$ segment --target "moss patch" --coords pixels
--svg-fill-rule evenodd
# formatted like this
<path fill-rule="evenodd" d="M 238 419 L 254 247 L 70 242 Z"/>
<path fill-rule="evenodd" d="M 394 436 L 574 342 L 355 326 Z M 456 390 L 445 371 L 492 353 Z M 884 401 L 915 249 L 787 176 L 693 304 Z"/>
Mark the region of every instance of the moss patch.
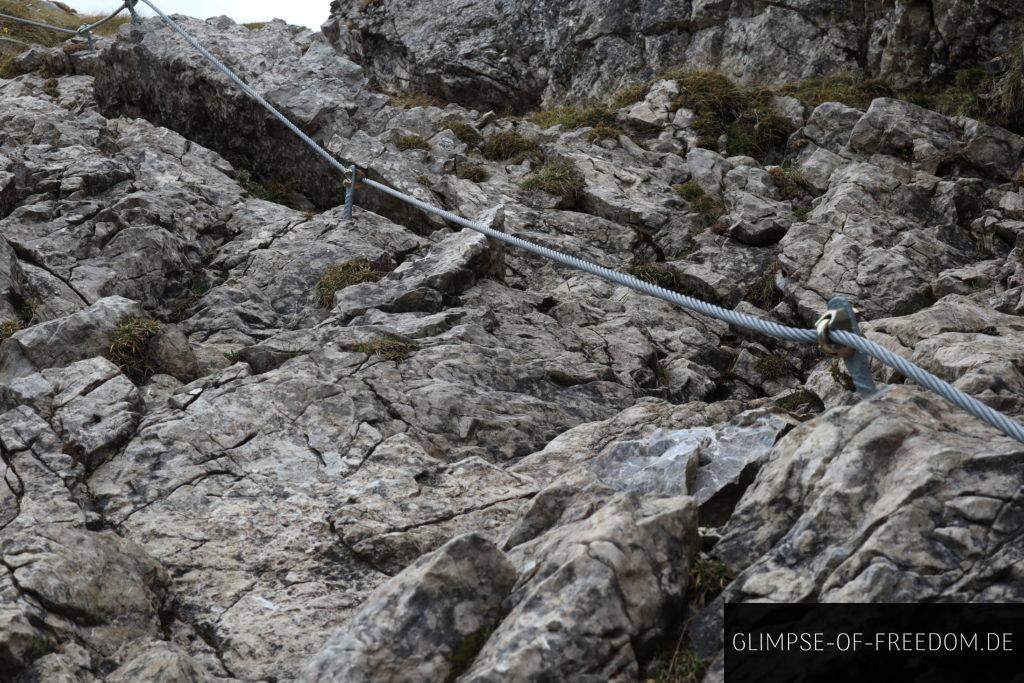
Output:
<path fill-rule="evenodd" d="M 332 306 L 335 293 L 350 286 L 361 283 L 378 281 L 387 273 L 387 269 L 382 264 L 365 259 L 354 259 L 343 263 L 329 266 L 326 270 L 315 287 L 315 297 L 319 305 L 328 309 Z"/>
<path fill-rule="evenodd" d="M 112 335 L 106 357 L 120 368 L 127 377 L 137 384 L 143 384 L 156 372 L 150 361 L 148 351 L 150 341 L 161 331 L 162 325 L 158 321 L 139 317 L 129 317 L 118 323 Z"/>
<path fill-rule="evenodd" d="M 482 165 L 471 163 L 465 163 L 458 166 L 456 175 L 460 178 L 470 180 L 477 183 L 484 182 L 489 179 L 489 172 Z"/>
<path fill-rule="evenodd" d="M 482 148 L 482 152 L 485 158 L 496 161 L 503 160 L 510 160 L 514 163 L 520 163 L 528 158 L 539 160 L 543 158 L 542 150 L 537 142 L 514 131 L 503 131 L 494 134 L 488 138 Z"/>
<path fill-rule="evenodd" d="M 706 194 L 699 184 L 694 181 L 689 181 L 672 187 L 689 204 L 691 209 L 703 217 L 707 225 L 715 225 L 725 212 L 724 204 L 719 200 Z"/>
<path fill-rule="evenodd" d="M 766 380 L 773 380 L 788 376 L 792 373 L 791 367 L 782 359 L 777 355 L 773 353 L 769 353 L 758 358 L 754 364 L 754 369 Z"/>
<path fill-rule="evenodd" d="M 584 178 L 574 164 L 569 161 L 556 161 L 545 165 L 537 172 L 527 177 L 521 184 L 522 189 L 529 191 L 539 191 L 570 199 L 577 199 L 586 186 Z"/>
<path fill-rule="evenodd" d="M 530 116 L 529 120 L 543 128 L 560 125 L 566 128 L 577 128 L 601 126 L 611 126 L 615 124 L 615 113 L 605 106 L 596 104 L 583 107 L 573 106 L 562 106 L 537 112 Z"/>
<path fill-rule="evenodd" d="M 445 683 L 453 683 L 468 670 L 490 636 L 493 632 L 493 627 L 485 627 L 465 638 L 456 648 L 451 656 L 451 667 L 449 675 L 445 678 Z"/>
<path fill-rule="evenodd" d="M 266 22 L 252 22 L 248 23 L 241 24 L 246 28 L 250 30 L 259 30 L 264 28 L 269 24 Z"/>
<path fill-rule="evenodd" d="M 376 337 L 368 342 L 360 344 L 356 347 L 357 351 L 368 355 L 399 363 L 408 358 L 415 349 L 414 345 L 402 341 L 391 337 Z"/>

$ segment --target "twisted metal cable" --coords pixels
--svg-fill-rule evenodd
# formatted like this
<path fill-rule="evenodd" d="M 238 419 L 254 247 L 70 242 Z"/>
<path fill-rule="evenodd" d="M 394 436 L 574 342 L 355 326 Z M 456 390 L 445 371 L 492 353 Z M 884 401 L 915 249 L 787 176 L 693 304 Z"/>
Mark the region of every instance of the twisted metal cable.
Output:
<path fill-rule="evenodd" d="M 817 343 L 816 330 L 790 327 L 711 304 L 653 284 L 638 278 L 494 229 L 423 201 L 369 178 L 363 178 L 361 182 L 403 202 L 449 221 L 530 253 L 574 269 L 582 271 L 698 313 L 722 320 L 734 326 L 792 342 Z M 900 356 L 863 337 L 843 331 L 831 331 L 831 337 L 836 341 L 873 357 L 1015 439 L 1024 443 L 1024 426 L 963 392 Z M 248 85 L 149 0 L 140 0 L 148 6 L 170 27 L 245 93 L 281 122 L 322 158 L 344 175 L 351 171 Z"/>
<path fill-rule="evenodd" d="M 82 25 L 77 29 L 69 29 L 21 17 L 0 13 L 0 19 L 44 29 L 72 36 L 85 36 L 89 41 L 90 50 L 93 46 L 91 32 L 107 24 L 125 10 L 132 11 L 136 0 L 125 0 L 119 8 L 109 15 L 91 24 Z"/>

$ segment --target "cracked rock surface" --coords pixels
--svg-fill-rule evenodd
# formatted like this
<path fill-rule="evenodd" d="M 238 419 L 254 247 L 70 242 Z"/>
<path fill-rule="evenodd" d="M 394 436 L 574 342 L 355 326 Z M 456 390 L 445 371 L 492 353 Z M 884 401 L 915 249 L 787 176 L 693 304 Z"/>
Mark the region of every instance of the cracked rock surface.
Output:
<path fill-rule="evenodd" d="M 663 641 L 690 611 L 695 572 L 715 560 L 740 573 L 724 593 L 731 599 L 843 600 L 1018 600 L 1020 446 L 879 365 L 872 368 L 884 391 L 857 404 L 841 366 L 813 350 L 754 335 L 457 229 L 363 188 L 351 219 L 343 216 L 341 178 L 153 19 L 126 26 L 87 66 L 71 59 L 49 82 L 40 52 L 0 87 L 0 681 L 422 681 L 641 680 Z M 670 79 L 615 115 L 628 131 L 594 140 L 587 130 L 477 112 L 511 93 L 531 101 L 591 94 L 651 68 L 672 46 L 757 81 L 759 59 L 786 79 L 844 64 L 844 15 L 811 31 L 821 51 L 798 63 L 771 50 L 728 63 L 708 46 L 732 45 L 762 24 L 801 32 L 810 12 L 756 2 L 727 20 L 722 3 L 684 3 L 685 10 L 567 4 L 529 59 L 546 59 L 562 40 L 565 73 L 535 69 L 507 46 L 519 3 L 484 17 L 481 5 L 455 19 L 482 22 L 474 45 L 411 49 L 382 69 L 399 37 L 413 47 L 434 29 L 430 2 L 404 8 L 383 0 L 358 10 L 337 2 L 325 35 L 276 22 L 249 28 L 222 18 L 181 22 L 338 159 L 421 199 L 500 229 L 750 314 L 801 327 L 814 322 L 837 292 L 855 300 L 865 334 L 1000 410 L 1024 415 L 1024 190 L 1014 183 L 1024 144 L 1014 133 L 883 97 L 866 108 L 779 101 L 796 128 L 783 152 L 786 168 L 697 146 L 691 112 L 678 108 Z M 885 3 L 871 4 L 865 71 L 927 80 L 934 71 L 902 36 L 883 47 L 879 35 L 944 36 L 959 3 L 919 26 Z M 1005 13 L 984 4 L 967 22 L 971 41 L 948 45 L 950 65 L 998 50 Z M 404 107 L 378 90 L 425 74 L 445 82 L 456 105 Z M 571 161 L 585 186 L 572 197 L 529 191 L 521 183 L 544 165 Z M 538 143 L 524 158 L 485 157 L 472 134 L 518 133 Z M 687 182 L 722 210 L 715 221 L 679 188 Z M 802 173 L 805 195 L 787 196 L 780 173 Z M 530 67 L 540 80 L 523 82 L 514 70 Z M 452 49 L 465 69 L 450 78 Z"/>

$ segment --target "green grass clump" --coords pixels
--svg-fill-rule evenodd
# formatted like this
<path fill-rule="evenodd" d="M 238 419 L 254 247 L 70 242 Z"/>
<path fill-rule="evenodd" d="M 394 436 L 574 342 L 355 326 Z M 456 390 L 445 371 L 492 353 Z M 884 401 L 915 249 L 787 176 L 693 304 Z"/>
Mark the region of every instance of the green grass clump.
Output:
<path fill-rule="evenodd" d="M 624 88 L 614 94 L 610 101 L 610 106 L 617 110 L 634 104 L 644 99 L 648 93 L 651 85 L 648 81 Z"/>
<path fill-rule="evenodd" d="M 641 264 L 630 267 L 627 272 L 637 278 L 646 282 L 668 289 L 674 289 L 677 283 L 675 274 L 669 267 L 659 264 Z"/>
<path fill-rule="evenodd" d="M 765 310 L 771 310 L 785 299 L 775 286 L 775 279 L 779 269 L 778 263 L 773 261 L 770 266 L 766 268 L 759 278 L 746 290 L 743 300 Z"/>
<path fill-rule="evenodd" d="M 695 114 L 694 127 L 698 135 L 698 146 L 717 149 L 719 138 L 725 133 L 727 154 L 750 156 L 760 159 L 780 153 L 793 129 L 792 123 L 774 109 L 771 100 L 774 93 L 764 88 L 743 88 L 722 73 L 711 71 L 683 71 L 671 73 L 681 89 L 674 105 L 692 110 Z"/>
<path fill-rule="evenodd" d="M 154 374 L 155 370 L 149 358 L 149 343 L 162 329 L 161 323 L 155 320 L 132 316 L 119 322 L 111 336 L 110 343 L 106 356 L 112 362 L 118 366 L 127 377 L 137 384 L 142 384 Z"/>
<path fill-rule="evenodd" d="M 566 128 L 577 128 L 615 125 L 615 113 L 604 106 L 597 103 L 583 107 L 571 106 L 561 106 L 536 112 L 528 119 L 542 128 L 548 128 L 556 125 L 560 125 Z"/>
<path fill-rule="evenodd" d="M 821 78 L 810 79 L 788 84 L 779 89 L 780 94 L 794 97 L 812 109 L 825 102 L 839 102 L 858 109 L 866 110 L 874 99 L 882 97 L 895 97 L 896 93 L 885 81 L 844 73 L 840 73 Z"/>
<path fill-rule="evenodd" d="M 814 188 L 798 169 L 787 166 L 769 168 L 769 173 L 784 199 L 791 200 L 798 200 L 814 193 Z"/>
<path fill-rule="evenodd" d="M 482 135 L 471 125 L 467 123 L 455 120 L 446 120 L 443 125 L 453 132 L 460 141 L 472 147 L 476 147 L 482 143 L 483 139 Z"/>
<path fill-rule="evenodd" d="M 56 78 L 50 78 L 43 82 L 42 90 L 45 94 L 55 99 L 59 95 L 58 86 L 58 82 Z"/>
<path fill-rule="evenodd" d="M 471 163 L 466 163 L 458 165 L 456 173 L 457 177 L 470 180 L 477 183 L 485 182 L 489 177 L 489 172 L 482 165 Z"/>
<path fill-rule="evenodd" d="M 544 165 L 540 170 L 526 178 L 521 184 L 522 189 L 529 191 L 539 191 L 569 199 L 575 199 L 579 197 L 586 186 L 584 178 L 574 164 L 570 161 L 556 161 Z"/>
<path fill-rule="evenodd" d="M 599 125 L 594 127 L 586 134 L 585 139 L 592 144 L 605 139 L 617 139 L 620 134 L 622 134 L 622 130 L 617 127 L 605 125 Z"/>
<path fill-rule="evenodd" d="M 395 137 L 394 142 L 397 148 L 402 151 L 406 151 L 415 149 L 424 150 L 431 150 L 429 142 L 422 136 L 415 134 L 410 134 L 406 135 L 400 134 Z"/>
<path fill-rule="evenodd" d="M 2 341 L 13 335 L 22 329 L 23 329 L 23 324 L 17 320 L 4 320 L 0 322 L 0 341 Z"/>
<path fill-rule="evenodd" d="M 538 160 L 543 159 L 543 153 L 537 142 L 514 131 L 503 131 L 494 134 L 487 139 L 482 149 L 483 156 L 491 161 L 510 160 L 514 163 L 520 163 L 529 157 Z"/>
<path fill-rule="evenodd" d="M 353 285 L 368 282 L 374 282 L 380 280 L 387 271 L 380 263 L 373 262 L 367 259 L 354 259 L 343 263 L 329 266 L 315 287 L 315 297 L 319 305 L 329 309 L 333 304 L 334 296 L 336 292 Z"/>
<path fill-rule="evenodd" d="M 699 184 L 694 181 L 673 186 L 674 190 L 685 200 L 689 203 L 691 209 L 700 214 L 708 225 L 714 225 L 725 212 L 725 207 L 721 201 L 706 194 Z"/>
<path fill-rule="evenodd" d="M 375 337 L 371 341 L 360 344 L 356 347 L 356 351 L 372 356 L 376 356 L 385 360 L 392 361 L 398 363 L 408 358 L 415 349 L 413 345 L 391 337 Z"/>

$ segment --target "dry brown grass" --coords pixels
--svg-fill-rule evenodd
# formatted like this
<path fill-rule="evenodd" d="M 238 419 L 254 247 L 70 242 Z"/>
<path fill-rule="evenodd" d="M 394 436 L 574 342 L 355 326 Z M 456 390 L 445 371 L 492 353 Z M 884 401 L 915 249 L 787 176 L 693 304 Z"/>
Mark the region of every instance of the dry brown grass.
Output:
<path fill-rule="evenodd" d="M 108 16 L 117 5 L 111 1 L 109 12 L 88 15 L 78 14 L 71 14 L 47 5 L 39 0 L 0 0 L 0 13 L 22 17 L 64 28 L 74 30 L 85 24 L 93 23 Z M 51 46 L 59 45 L 74 37 L 68 35 L 7 21 L 0 21 L 0 35 L 25 42 Z M 97 35 L 111 36 L 117 33 L 118 29 L 131 20 L 130 13 L 124 12 L 113 20 L 95 31 Z"/>

